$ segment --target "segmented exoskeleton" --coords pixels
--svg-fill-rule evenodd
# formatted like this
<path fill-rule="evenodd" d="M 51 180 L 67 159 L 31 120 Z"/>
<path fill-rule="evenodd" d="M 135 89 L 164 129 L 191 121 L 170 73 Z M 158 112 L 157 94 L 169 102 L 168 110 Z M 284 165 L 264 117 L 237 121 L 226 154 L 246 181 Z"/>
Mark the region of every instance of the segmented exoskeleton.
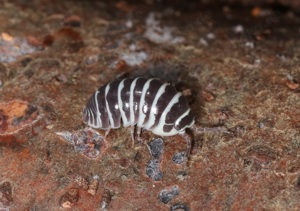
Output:
<path fill-rule="evenodd" d="M 131 136 L 134 141 L 134 131 L 136 125 L 137 127 L 137 139 L 140 140 L 141 129 L 152 131 L 155 134 L 161 136 L 172 136 L 178 134 L 185 135 L 185 129 L 194 126 L 194 116 L 189 106 L 187 99 L 171 85 L 167 83 L 164 83 L 157 79 L 135 78 L 134 79 L 126 78 L 126 79 L 113 81 L 99 88 L 90 98 L 83 112 L 83 118 L 85 123 L 92 127 L 107 130 L 106 135 L 109 133 L 110 129 L 120 128 L 122 122 L 124 127 L 131 126 Z M 188 149 L 186 154 L 189 154 L 190 148 L 190 141 L 185 138 L 188 143 Z"/>

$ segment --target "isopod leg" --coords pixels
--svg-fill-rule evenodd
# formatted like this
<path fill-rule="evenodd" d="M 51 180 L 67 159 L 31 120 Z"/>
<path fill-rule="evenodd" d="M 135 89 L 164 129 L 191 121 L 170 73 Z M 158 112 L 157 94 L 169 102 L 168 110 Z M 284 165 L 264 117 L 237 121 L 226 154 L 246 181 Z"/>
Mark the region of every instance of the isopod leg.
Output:
<path fill-rule="evenodd" d="M 131 127 L 131 137 L 133 146 L 134 146 L 135 138 L 134 134 L 135 130 L 135 126 L 133 124 Z"/>
<path fill-rule="evenodd" d="M 191 149 L 191 147 L 192 135 L 188 134 L 189 133 L 185 133 L 180 135 L 185 139 L 187 145 L 185 153 L 185 157 L 186 161 L 186 163 L 190 155 Z"/>
<path fill-rule="evenodd" d="M 137 139 L 140 144 L 141 142 L 141 130 L 143 130 L 139 127 L 137 127 Z"/>
<path fill-rule="evenodd" d="M 209 127 L 199 127 L 195 125 L 191 128 L 197 133 L 201 133 L 212 132 L 217 132 L 230 133 L 227 128 L 223 127 L 225 126 Z"/>
<path fill-rule="evenodd" d="M 108 130 L 106 130 L 104 138 L 105 142 L 106 140 L 106 139 L 111 129 L 110 127 Z"/>

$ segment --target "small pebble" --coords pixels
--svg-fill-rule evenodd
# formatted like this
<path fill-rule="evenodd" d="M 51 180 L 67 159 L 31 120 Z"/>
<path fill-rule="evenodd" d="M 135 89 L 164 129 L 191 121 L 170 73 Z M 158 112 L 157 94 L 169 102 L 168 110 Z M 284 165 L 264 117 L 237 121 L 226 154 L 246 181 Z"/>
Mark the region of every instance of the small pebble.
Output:
<path fill-rule="evenodd" d="M 206 35 L 207 39 L 212 40 L 216 38 L 216 37 L 214 33 L 209 33 Z"/>
<path fill-rule="evenodd" d="M 31 46 L 38 47 L 42 47 L 43 46 L 43 42 L 38 38 L 33 36 L 27 36 L 27 41 Z"/>
<path fill-rule="evenodd" d="M 82 23 L 82 21 L 81 17 L 80 17 L 76 15 L 72 15 L 70 16 L 66 18 L 65 17 L 64 24 L 65 26 L 78 27 L 80 27 Z"/>
<path fill-rule="evenodd" d="M 250 48 L 253 49 L 254 47 L 254 43 L 252 42 L 247 42 L 246 41 L 245 46 Z"/>
<path fill-rule="evenodd" d="M 170 211 L 174 211 L 178 210 L 189 211 L 190 210 L 187 205 L 183 204 L 174 204 L 176 205 L 172 205 L 170 208 Z"/>
<path fill-rule="evenodd" d="M 209 102 L 215 99 L 214 95 L 210 92 L 208 91 L 203 90 L 201 93 L 201 97 L 206 101 Z"/>
<path fill-rule="evenodd" d="M 161 190 L 159 194 L 159 199 L 162 203 L 166 204 L 171 201 L 174 197 L 180 193 L 179 187 L 176 185 L 173 186 L 165 189 Z"/>
<path fill-rule="evenodd" d="M 32 128 L 35 124 L 40 119 L 41 115 L 39 112 L 39 108 L 36 106 L 28 103 L 28 102 L 17 100 L 12 100 L 14 101 L 6 102 L 0 102 L 0 127 L 0 135 L 4 135 L 17 133 L 19 131 L 25 128 Z"/>
<path fill-rule="evenodd" d="M 64 208 L 71 208 L 74 204 L 74 203 L 78 201 L 79 195 L 78 189 L 72 188 L 74 189 L 71 189 L 65 193 L 65 194 L 61 196 L 60 201 L 60 205 Z"/>
<path fill-rule="evenodd" d="M 101 178 L 97 175 L 96 174 L 93 178 L 92 182 L 90 184 L 88 189 L 88 193 L 89 193 L 94 196 L 96 193 L 98 189 L 99 183 L 99 179 Z"/>
<path fill-rule="evenodd" d="M 208 42 L 203 38 L 200 38 L 199 43 L 203 45 L 204 46 L 208 46 Z"/>
<path fill-rule="evenodd" d="M 63 83 L 67 82 L 67 77 L 63 74 L 60 73 L 56 75 L 55 78 L 58 82 L 63 82 Z"/>
<path fill-rule="evenodd" d="M 8 206 L 12 205 L 13 201 L 14 201 L 12 193 L 13 193 L 12 190 L 13 192 L 12 186 L 9 181 L 8 183 L 7 181 L 0 184 L 0 210 L 2 211 L 1 208 L 10 207 Z"/>
<path fill-rule="evenodd" d="M 5 32 L 2 32 L 1 35 L 2 39 L 8 42 L 9 42 L 13 41 L 14 37 Z"/>
<path fill-rule="evenodd" d="M 122 59 L 120 59 L 116 64 L 115 69 L 120 72 L 126 69 L 128 65 L 127 65 L 126 61 L 125 61 Z"/>
<path fill-rule="evenodd" d="M 160 160 L 163 152 L 164 147 L 163 142 L 164 141 L 160 138 L 158 138 L 153 140 L 148 144 L 150 153 L 153 159 Z"/>
<path fill-rule="evenodd" d="M 177 174 L 177 179 L 181 181 L 185 180 L 187 176 L 187 172 L 185 171 L 179 171 Z"/>
<path fill-rule="evenodd" d="M 183 152 L 179 152 L 177 153 L 173 156 L 172 161 L 176 164 L 182 164 L 184 162 L 185 158 L 185 153 Z"/>
<path fill-rule="evenodd" d="M 75 183 L 80 187 L 84 189 L 88 189 L 88 181 L 86 179 L 79 175 L 77 175 L 75 179 Z"/>
<path fill-rule="evenodd" d="M 102 211 L 106 211 L 108 206 L 109 206 L 110 202 L 111 202 L 112 196 L 111 192 L 107 189 L 105 189 L 102 195 L 101 208 Z"/>
<path fill-rule="evenodd" d="M 299 86 L 299 83 L 295 83 L 297 82 L 291 80 L 287 80 L 286 82 L 286 86 L 292 90 L 296 90 Z"/>
<path fill-rule="evenodd" d="M 89 158 L 94 159 L 98 157 L 103 151 L 106 147 L 104 141 L 103 136 L 101 135 L 96 131 L 90 128 L 86 128 L 86 129 L 79 130 L 72 132 L 67 131 L 61 132 L 56 132 L 56 134 L 60 136 L 67 141 L 73 145 L 76 152 L 79 152 L 85 156 Z"/>
<path fill-rule="evenodd" d="M 244 27 L 242 25 L 238 25 L 233 28 L 235 29 L 233 29 L 235 33 L 243 33 L 244 31 Z"/>
<path fill-rule="evenodd" d="M 97 63 L 98 61 L 98 55 L 92 55 L 88 56 L 85 60 L 86 65 L 92 65 Z"/>
<path fill-rule="evenodd" d="M 160 169 L 160 164 L 159 160 L 153 159 L 154 160 L 150 160 L 146 168 L 146 172 L 147 176 L 151 178 L 154 181 L 158 181 L 162 180 L 163 176 L 163 174 Z"/>

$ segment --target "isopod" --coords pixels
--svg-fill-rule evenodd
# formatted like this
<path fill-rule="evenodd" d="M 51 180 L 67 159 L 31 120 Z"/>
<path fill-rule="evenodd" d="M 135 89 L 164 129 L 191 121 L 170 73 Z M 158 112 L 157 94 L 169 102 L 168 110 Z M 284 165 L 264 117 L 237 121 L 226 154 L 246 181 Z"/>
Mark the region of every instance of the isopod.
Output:
<path fill-rule="evenodd" d="M 187 142 L 187 150 L 185 154 L 187 158 L 190 152 L 191 144 L 191 139 L 184 131 L 194 125 L 194 115 L 189 106 L 187 99 L 171 85 L 154 78 L 148 79 L 139 77 L 134 79 L 129 78 L 113 81 L 99 88 L 90 98 L 83 112 L 83 121 L 91 127 L 106 130 L 105 138 L 111 129 L 115 129 L 121 127 L 121 121 L 124 127 L 131 126 L 131 137 L 134 142 L 135 138 L 135 127 L 137 127 L 136 132 L 137 140 L 140 141 L 141 129 L 148 130 L 159 136 L 172 136 L 178 134 L 182 135 Z"/>

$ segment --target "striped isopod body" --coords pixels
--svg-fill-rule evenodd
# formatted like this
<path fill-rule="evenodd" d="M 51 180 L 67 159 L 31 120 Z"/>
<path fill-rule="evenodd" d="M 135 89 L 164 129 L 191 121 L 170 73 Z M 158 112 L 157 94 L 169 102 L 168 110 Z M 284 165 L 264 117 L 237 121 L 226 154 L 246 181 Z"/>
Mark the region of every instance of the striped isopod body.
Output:
<path fill-rule="evenodd" d="M 99 88 L 90 98 L 83 112 L 83 119 L 85 123 L 92 127 L 107 130 L 106 136 L 110 129 L 120 128 L 122 122 L 124 127 L 131 126 L 131 136 L 134 141 L 134 132 L 135 124 L 137 127 L 137 139 L 140 140 L 141 129 L 149 130 L 153 133 L 160 136 L 171 136 L 177 134 L 185 134 L 185 129 L 193 126 L 194 122 L 194 116 L 189 107 L 187 99 L 171 85 L 167 83 L 164 83 L 157 79 L 135 78 L 134 79 L 126 78 L 127 79 L 113 81 Z"/>

